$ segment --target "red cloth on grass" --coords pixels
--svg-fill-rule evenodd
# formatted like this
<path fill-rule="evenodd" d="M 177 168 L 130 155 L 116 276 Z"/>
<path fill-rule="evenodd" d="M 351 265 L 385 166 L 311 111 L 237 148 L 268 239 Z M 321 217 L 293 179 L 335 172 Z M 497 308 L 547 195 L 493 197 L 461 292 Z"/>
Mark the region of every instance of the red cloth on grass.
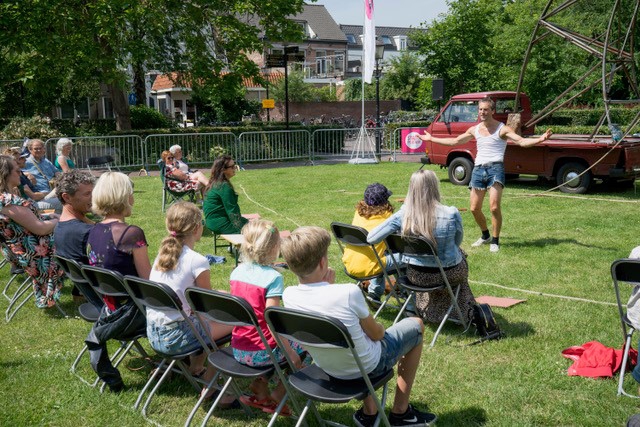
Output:
<path fill-rule="evenodd" d="M 579 346 L 572 346 L 562 351 L 563 356 L 575 362 L 568 368 L 568 376 L 599 377 L 612 377 L 620 368 L 623 358 L 623 350 L 611 348 L 605 346 L 599 342 L 595 341 L 591 341 Z M 631 369 L 637 364 L 638 352 L 634 349 L 630 347 L 628 361 L 628 365 Z"/>

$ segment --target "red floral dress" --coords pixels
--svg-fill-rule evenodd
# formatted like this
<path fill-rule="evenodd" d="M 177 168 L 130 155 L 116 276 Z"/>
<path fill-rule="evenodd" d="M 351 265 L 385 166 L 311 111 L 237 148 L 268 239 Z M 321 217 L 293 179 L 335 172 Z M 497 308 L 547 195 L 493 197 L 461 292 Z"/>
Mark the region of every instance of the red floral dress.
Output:
<path fill-rule="evenodd" d="M 54 260 L 53 242 L 53 233 L 41 236 L 35 235 L 25 228 L 8 217 L 0 213 L 0 235 L 7 245 L 1 245 L 4 256 L 9 260 L 7 251 L 11 251 L 15 256 L 18 266 L 22 268 L 32 280 L 36 306 L 40 308 L 52 307 L 59 299 L 63 281 L 63 272 Z M 1 208 L 12 205 L 23 206 L 31 210 L 38 219 L 42 219 L 34 205 L 29 201 L 11 193 L 2 193 L 0 196 Z"/>
<path fill-rule="evenodd" d="M 167 179 L 166 181 L 168 188 L 172 191 L 180 193 L 198 189 L 198 181 L 183 180 L 179 180 L 171 175 L 179 169 L 173 165 L 165 165 L 165 177 L 174 179 Z"/>

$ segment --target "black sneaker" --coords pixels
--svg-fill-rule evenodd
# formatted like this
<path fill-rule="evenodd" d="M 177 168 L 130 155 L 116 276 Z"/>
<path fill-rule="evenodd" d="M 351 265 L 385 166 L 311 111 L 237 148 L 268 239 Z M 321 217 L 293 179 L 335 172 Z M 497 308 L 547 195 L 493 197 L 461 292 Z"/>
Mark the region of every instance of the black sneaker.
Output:
<path fill-rule="evenodd" d="M 367 427 L 374 426 L 376 420 L 378 416 L 377 414 L 373 415 L 369 415 L 365 414 L 362 407 L 354 413 L 353 418 L 354 422 L 357 427 Z"/>
<path fill-rule="evenodd" d="M 389 416 L 389 421 L 392 426 L 428 426 L 432 424 L 437 420 L 437 416 L 434 414 L 426 412 L 422 412 L 416 409 L 410 404 L 407 410 L 404 414 L 399 415 L 392 412 Z"/>

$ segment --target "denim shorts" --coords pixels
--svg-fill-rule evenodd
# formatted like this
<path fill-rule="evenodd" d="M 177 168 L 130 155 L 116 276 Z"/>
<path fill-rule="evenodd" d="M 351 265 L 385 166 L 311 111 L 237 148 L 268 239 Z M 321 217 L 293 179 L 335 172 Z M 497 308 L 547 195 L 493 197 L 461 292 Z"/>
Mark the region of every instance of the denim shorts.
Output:
<path fill-rule="evenodd" d="M 160 325 L 149 322 L 147 325 L 147 334 L 150 345 L 156 351 L 171 355 L 185 353 L 196 350 L 203 347 L 186 321 L 182 320 L 164 325 Z M 199 334 L 203 337 L 206 343 L 210 344 L 209 334 L 206 326 L 203 326 L 195 316 L 189 316 Z"/>
<path fill-rule="evenodd" d="M 382 347 L 380 360 L 378 364 L 369 374 L 370 378 L 381 375 L 388 370 L 394 368 L 400 358 L 407 353 L 417 345 L 422 342 L 422 329 L 420 323 L 414 318 L 406 318 L 387 329 L 381 343 Z"/>
<path fill-rule="evenodd" d="M 469 184 L 469 189 L 486 190 L 497 183 L 504 187 L 505 179 L 505 175 L 504 164 L 501 162 L 495 162 L 487 164 L 489 166 L 479 165 L 474 166 Z"/>

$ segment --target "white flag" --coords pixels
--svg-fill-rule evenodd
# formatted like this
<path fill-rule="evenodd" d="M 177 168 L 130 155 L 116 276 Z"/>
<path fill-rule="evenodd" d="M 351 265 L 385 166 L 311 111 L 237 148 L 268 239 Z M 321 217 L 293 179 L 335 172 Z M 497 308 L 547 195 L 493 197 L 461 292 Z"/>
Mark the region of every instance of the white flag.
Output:
<path fill-rule="evenodd" d="M 375 65 L 376 36 L 375 32 L 374 15 L 374 0 L 364 0 L 365 8 L 365 13 L 363 37 L 363 78 L 365 82 L 370 84 L 372 81 L 373 72 Z"/>

